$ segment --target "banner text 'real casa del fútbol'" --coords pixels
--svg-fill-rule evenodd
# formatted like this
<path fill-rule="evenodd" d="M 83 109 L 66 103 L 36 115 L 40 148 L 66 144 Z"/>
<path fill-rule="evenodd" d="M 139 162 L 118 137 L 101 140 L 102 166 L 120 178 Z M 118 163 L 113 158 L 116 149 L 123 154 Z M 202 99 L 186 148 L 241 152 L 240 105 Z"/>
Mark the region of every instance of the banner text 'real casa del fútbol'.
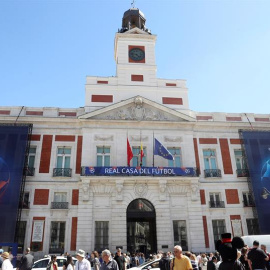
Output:
<path fill-rule="evenodd" d="M 196 168 L 190 167 L 174 168 L 176 167 L 94 167 L 88 166 L 90 167 L 84 167 L 82 171 L 82 175 L 85 176 L 117 176 L 121 175 L 126 176 L 124 175 L 133 176 L 188 176 L 192 177 L 197 176 Z"/>

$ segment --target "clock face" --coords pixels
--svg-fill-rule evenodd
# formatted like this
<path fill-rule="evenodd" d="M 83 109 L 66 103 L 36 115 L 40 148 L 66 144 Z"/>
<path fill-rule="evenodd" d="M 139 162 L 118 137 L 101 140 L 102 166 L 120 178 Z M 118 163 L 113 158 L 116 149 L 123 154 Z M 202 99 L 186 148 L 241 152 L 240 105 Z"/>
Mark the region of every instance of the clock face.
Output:
<path fill-rule="evenodd" d="M 144 59 L 145 58 L 145 54 L 144 51 L 139 48 L 134 48 L 130 50 L 129 53 L 129 57 L 134 61 L 140 61 Z"/>

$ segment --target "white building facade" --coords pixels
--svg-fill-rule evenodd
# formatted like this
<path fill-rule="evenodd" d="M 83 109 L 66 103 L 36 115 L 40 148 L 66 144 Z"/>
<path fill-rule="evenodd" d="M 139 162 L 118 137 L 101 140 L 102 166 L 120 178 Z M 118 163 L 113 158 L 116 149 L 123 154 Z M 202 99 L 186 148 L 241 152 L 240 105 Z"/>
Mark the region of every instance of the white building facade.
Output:
<path fill-rule="evenodd" d="M 185 80 L 170 80 L 156 78 L 155 44 L 157 38 L 145 27 L 145 17 L 139 9 L 132 8 L 124 13 L 121 30 L 116 33 L 114 47 L 117 72 L 115 77 L 87 77 L 85 89 L 85 106 L 81 108 L 51 108 L 15 107 L 0 107 L 0 118 L 2 123 L 14 122 L 20 112 L 19 123 L 33 123 L 27 175 L 25 184 L 19 235 L 19 244 L 24 247 L 29 246 L 39 255 L 67 252 L 71 253 L 80 248 L 88 252 L 108 248 L 114 252 L 117 247 L 122 247 L 125 252 L 138 250 L 146 253 L 170 250 L 178 243 L 185 249 L 195 252 L 207 252 L 215 250 L 215 242 L 223 232 L 230 232 L 234 235 L 258 234 L 258 224 L 254 214 L 254 205 L 248 183 L 248 173 L 239 136 L 239 129 L 250 129 L 249 120 L 254 128 L 270 130 L 270 115 L 211 113 L 202 113 L 189 110 L 188 91 Z M 173 161 L 154 154 L 154 139 L 158 139 L 174 157 Z M 133 153 L 130 168 L 127 164 L 127 138 Z M 172 175 L 172 168 L 182 168 L 183 174 Z M 142 175 L 135 175 L 130 171 L 143 169 Z M 95 173 L 98 168 L 108 168 L 99 173 Z M 139 156 L 142 148 L 145 157 Z"/>

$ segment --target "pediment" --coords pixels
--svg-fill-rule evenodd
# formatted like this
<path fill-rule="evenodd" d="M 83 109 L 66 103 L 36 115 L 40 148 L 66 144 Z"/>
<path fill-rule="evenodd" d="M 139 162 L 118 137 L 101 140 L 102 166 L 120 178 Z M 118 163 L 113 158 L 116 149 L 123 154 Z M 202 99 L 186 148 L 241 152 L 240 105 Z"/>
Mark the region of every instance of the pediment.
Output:
<path fill-rule="evenodd" d="M 123 33 L 126 34 L 140 34 L 149 35 L 149 33 L 144 31 L 144 30 L 137 28 L 139 27 L 135 27 Z"/>
<path fill-rule="evenodd" d="M 140 96 L 137 96 L 120 102 L 86 114 L 79 116 L 79 119 L 90 119 L 111 120 L 115 120 L 154 121 L 168 121 L 179 122 L 196 121 L 195 119 L 187 115 L 147 99 Z"/>

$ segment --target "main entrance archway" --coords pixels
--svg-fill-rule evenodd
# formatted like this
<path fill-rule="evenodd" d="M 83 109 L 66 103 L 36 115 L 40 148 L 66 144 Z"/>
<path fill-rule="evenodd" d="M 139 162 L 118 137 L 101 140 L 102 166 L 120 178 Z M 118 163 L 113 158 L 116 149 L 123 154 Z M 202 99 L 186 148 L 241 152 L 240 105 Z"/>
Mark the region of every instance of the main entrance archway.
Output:
<path fill-rule="evenodd" d="M 137 251 L 146 254 L 157 252 L 156 222 L 156 215 L 154 206 L 148 200 L 142 199 L 136 199 L 131 202 L 127 208 L 127 250 L 132 253 Z"/>

